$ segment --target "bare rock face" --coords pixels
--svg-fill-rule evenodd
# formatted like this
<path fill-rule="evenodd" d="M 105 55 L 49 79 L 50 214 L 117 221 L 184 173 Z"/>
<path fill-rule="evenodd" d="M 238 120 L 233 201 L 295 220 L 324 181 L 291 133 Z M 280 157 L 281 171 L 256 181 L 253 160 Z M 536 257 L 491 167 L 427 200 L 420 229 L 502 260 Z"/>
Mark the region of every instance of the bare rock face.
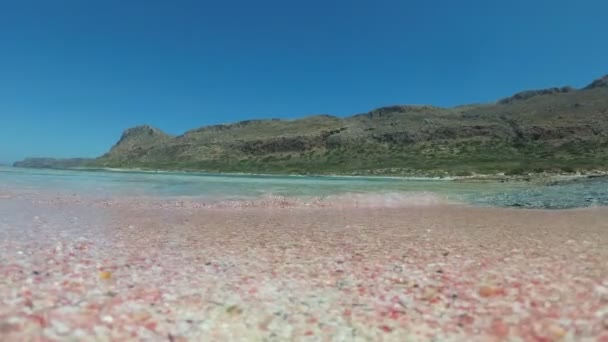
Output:
<path fill-rule="evenodd" d="M 160 139 L 170 137 L 160 130 L 151 126 L 147 125 L 143 125 L 127 129 L 124 131 L 120 139 L 116 145 L 118 145 L 129 142 L 141 142 L 145 141 L 150 140 Z"/>
<path fill-rule="evenodd" d="M 586 87 L 583 89 L 593 89 L 601 87 L 608 87 L 608 75 L 606 75 L 594 81 Z"/>
<path fill-rule="evenodd" d="M 545 89 L 535 90 L 530 90 L 517 93 L 512 96 L 498 101 L 499 104 L 507 104 L 512 103 L 517 101 L 526 100 L 536 96 L 556 94 L 567 93 L 573 92 L 577 90 L 572 87 L 567 86 L 565 87 L 557 87 Z"/>
<path fill-rule="evenodd" d="M 117 155 L 124 155 L 122 159 L 135 157 L 135 155 L 142 155 L 141 152 L 146 150 L 155 145 L 160 144 L 172 138 L 171 136 L 154 127 L 147 125 L 141 125 L 143 126 L 138 126 L 125 130 L 119 140 L 105 156 L 112 154 Z"/>

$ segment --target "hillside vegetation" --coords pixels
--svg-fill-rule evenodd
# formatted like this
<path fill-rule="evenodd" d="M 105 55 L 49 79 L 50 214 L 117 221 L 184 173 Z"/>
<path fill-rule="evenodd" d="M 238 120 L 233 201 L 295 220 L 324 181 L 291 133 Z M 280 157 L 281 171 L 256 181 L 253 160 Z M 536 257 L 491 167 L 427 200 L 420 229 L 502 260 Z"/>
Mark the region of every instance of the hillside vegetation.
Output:
<path fill-rule="evenodd" d="M 66 169 L 80 167 L 87 164 L 95 162 L 93 159 L 81 158 L 60 159 L 54 158 L 28 158 L 14 163 L 13 166 L 17 167 L 34 168 L 47 168 Z"/>
<path fill-rule="evenodd" d="M 566 172 L 608 169 L 608 75 L 581 89 L 566 87 L 521 92 L 492 104 L 469 105 L 450 108 L 427 106 L 394 106 L 379 108 L 366 113 L 343 118 L 326 115 L 312 116 L 296 120 L 255 120 L 197 128 L 179 136 L 170 136 L 153 127 L 143 126 L 128 129 L 110 151 L 92 162 L 87 162 L 87 166 L 223 172 L 345 174 L 442 175 L 465 175 L 473 173 L 496 173 L 519 174 L 531 172 Z"/>

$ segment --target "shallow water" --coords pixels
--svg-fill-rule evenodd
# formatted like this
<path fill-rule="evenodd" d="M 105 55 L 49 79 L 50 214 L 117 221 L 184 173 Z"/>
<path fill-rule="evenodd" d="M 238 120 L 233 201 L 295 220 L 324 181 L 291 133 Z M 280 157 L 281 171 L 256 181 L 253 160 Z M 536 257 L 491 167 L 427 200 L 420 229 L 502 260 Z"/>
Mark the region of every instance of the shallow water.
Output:
<path fill-rule="evenodd" d="M 584 207 L 608 206 L 608 177 L 597 178 L 579 179 L 546 186 L 533 186 L 515 191 L 500 192 L 486 196 L 477 196 L 471 201 L 476 204 L 505 207 L 530 208 L 561 209 Z"/>
<path fill-rule="evenodd" d="M 291 198 L 321 198 L 346 196 L 351 198 L 359 196 L 383 197 L 396 200 L 401 196 L 416 194 L 435 194 L 446 200 L 458 200 L 464 197 L 473 197 L 521 188 L 518 184 L 505 185 L 498 183 L 460 183 L 446 180 L 367 177 L 326 177 L 304 176 L 268 176 L 189 173 L 166 173 L 101 171 L 77 171 L 13 168 L 0 168 L 0 187 L 11 189 L 58 192 L 101 197 L 126 196 L 187 197 L 208 200 L 247 200 L 271 196 L 277 196 Z"/>
<path fill-rule="evenodd" d="M 366 177 L 266 176 L 168 172 L 153 173 L 149 172 L 87 171 L 32 169 L 0 167 L 0 189 L 11 190 L 75 194 L 98 198 L 133 196 L 149 196 L 159 198 L 189 198 L 208 202 L 231 201 L 252 201 L 272 197 L 278 197 L 307 202 L 311 199 L 321 199 L 331 204 L 352 203 L 364 204 L 368 206 L 393 206 L 403 204 L 421 204 L 449 202 L 456 202 L 487 206 L 559 209 L 603 205 L 608 205 L 608 181 L 602 178 L 563 183 L 551 186 L 534 185 L 522 182 L 460 182 L 442 179 L 421 179 Z"/>

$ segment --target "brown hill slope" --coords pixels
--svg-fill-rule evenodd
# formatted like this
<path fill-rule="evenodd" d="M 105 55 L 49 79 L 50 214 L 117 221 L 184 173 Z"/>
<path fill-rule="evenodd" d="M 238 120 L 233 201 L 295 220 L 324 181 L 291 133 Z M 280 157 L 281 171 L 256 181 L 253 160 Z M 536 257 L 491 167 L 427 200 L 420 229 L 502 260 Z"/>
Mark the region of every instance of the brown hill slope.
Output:
<path fill-rule="evenodd" d="M 201 170 L 215 172 L 339 173 L 348 174 L 410 174 L 449 173 L 453 174 L 506 172 L 517 173 L 532 171 L 565 171 L 597 169 L 608 169 L 608 75 L 579 90 L 569 87 L 554 88 L 522 92 L 492 104 L 470 105 L 451 108 L 442 108 L 430 106 L 392 106 L 345 118 L 323 115 L 312 116 L 296 120 L 253 120 L 224 125 L 206 126 L 173 138 L 148 125 L 127 130 L 117 144 L 107 153 L 91 164 L 95 166 Z"/>

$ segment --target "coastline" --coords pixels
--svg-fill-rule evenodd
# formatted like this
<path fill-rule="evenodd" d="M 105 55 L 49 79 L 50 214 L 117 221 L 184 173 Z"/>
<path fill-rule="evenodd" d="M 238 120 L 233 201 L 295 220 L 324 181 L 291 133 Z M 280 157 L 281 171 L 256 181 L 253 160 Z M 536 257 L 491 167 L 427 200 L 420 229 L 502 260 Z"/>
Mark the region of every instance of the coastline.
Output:
<path fill-rule="evenodd" d="M 188 200 L 195 199 L 205 201 L 207 206 L 247 206 L 262 207 L 277 204 L 287 207 L 310 206 L 351 206 L 355 205 L 381 207 L 385 205 L 390 207 L 413 205 L 420 203 L 458 202 L 485 207 L 504 207 L 534 209 L 559 209 L 583 207 L 608 206 L 608 196 L 596 190 L 605 186 L 607 180 L 603 174 L 555 175 L 539 175 L 522 178 L 501 175 L 443 179 L 414 177 L 307 176 L 222 174 L 175 172 L 155 172 L 135 170 L 83 170 L 63 172 L 58 170 L 29 172 L 36 169 L 16 169 L 6 170 L 3 189 L 8 190 L 19 184 L 39 189 L 43 192 L 56 191 L 62 193 L 89 195 L 99 198 L 108 197 L 138 196 L 142 198 L 153 196 Z M 45 185 L 44 176 L 53 181 Z"/>
<path fill-rule="evenodd" d="M 223 172 L 219 173 L 200 170 L 186 169 L 173 170 L 169 169 L 129 168 L 97 167 L 51 168 L 25 167 L 5 166 L 12 168 L 53 170 L 76 171 L 92 172 L 99 171 L 109 172 L 128 173 L 165 174 L 178 174 L 216 176 L 234 176 L 257 177 L 320 177 L 343 178 L 380 179 L 428 180 L 463 181 L 519 181 L 523 182 L 538 181 L 566 181 L 575 179 L 579 179 L 601 177 L 608 177 L 608 171 L 601 170 L 572 173 L 554 173 L 550 172 L 534 173 L 530 173 L 523 175 L 506 175 L 505 173 L 481 174 L 475 174 L 464 176 L 450 175 L 442 176 L 438 176 L 433 173 L 428 173 L 424 175 L 413 174 L 409 175 L 376 174 L 362 175 L 350 173 L 339 174 L 335 173 L 327 174 L 320 173 L 300 174 L 270 173 Z"/>

